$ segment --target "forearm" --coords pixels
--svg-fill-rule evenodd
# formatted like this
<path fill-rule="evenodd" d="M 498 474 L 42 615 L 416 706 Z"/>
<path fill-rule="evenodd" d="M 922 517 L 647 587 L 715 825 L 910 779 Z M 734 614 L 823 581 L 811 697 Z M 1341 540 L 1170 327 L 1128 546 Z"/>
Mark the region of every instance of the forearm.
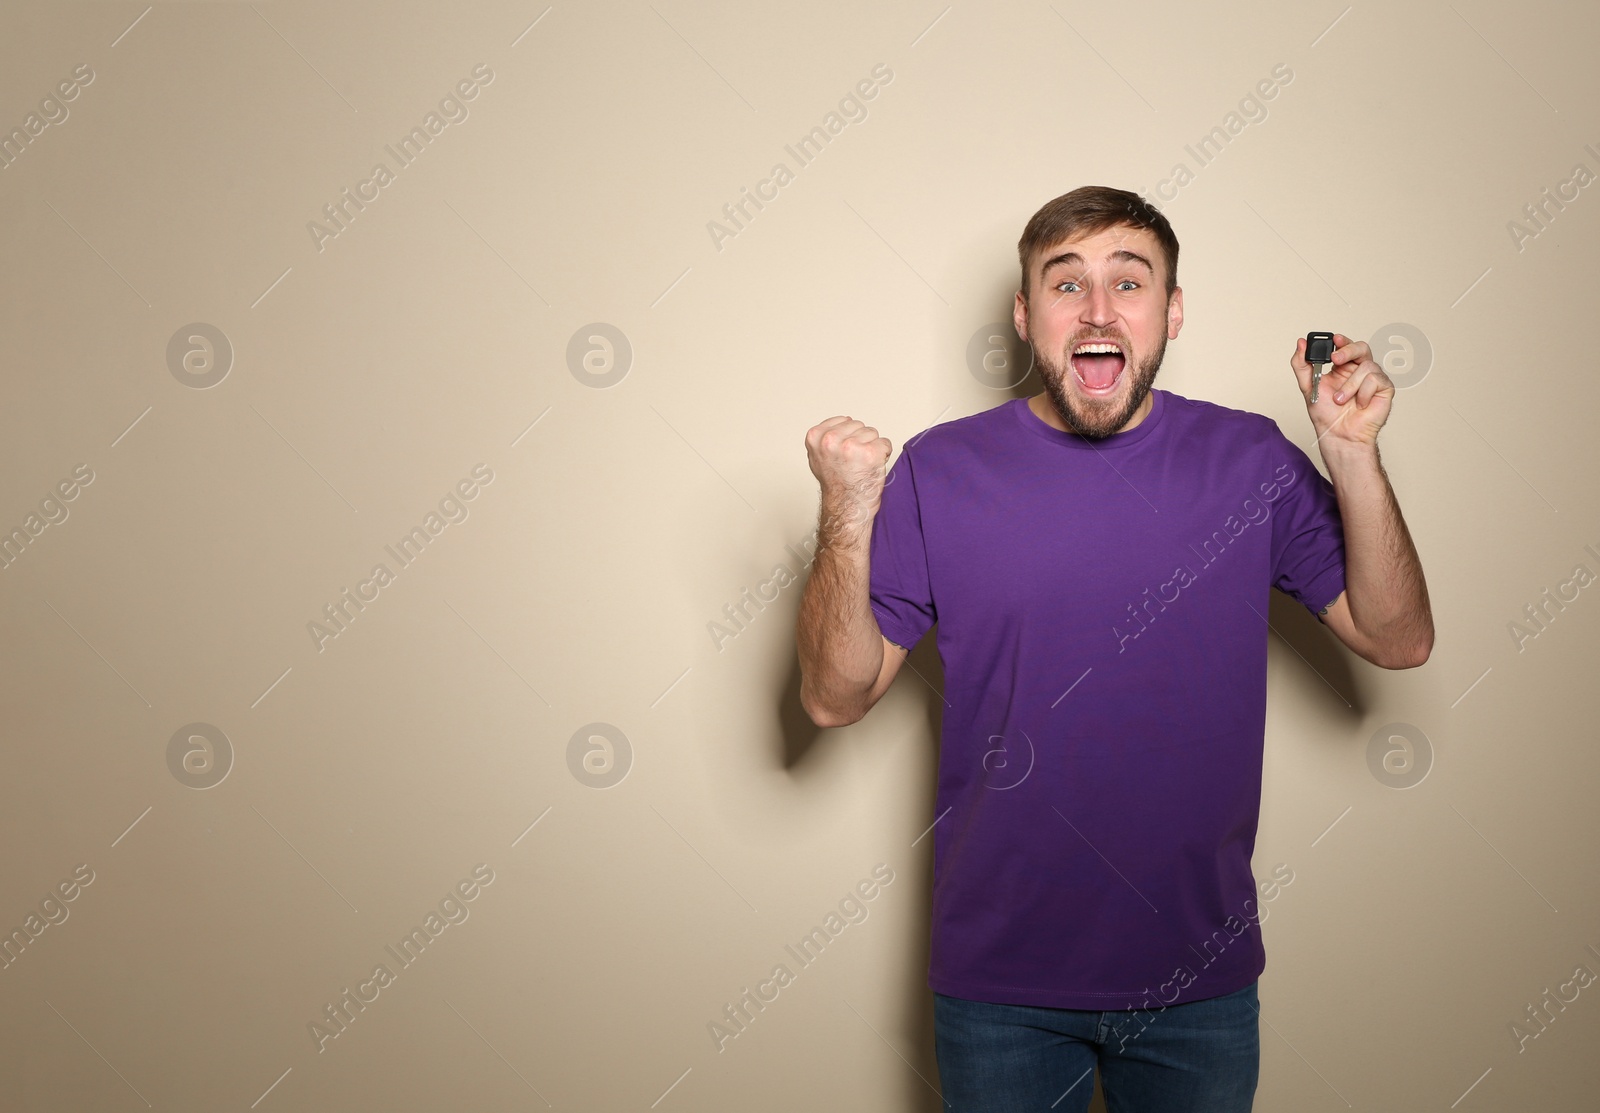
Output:
<path fill-rule="evenodd" d="M 797 638 L 801 669 L 801 703 L 814 720 L 839 725 L 859 719 L 864 714 L 869 696 L 882 670 L 884 650 L 882 635 L 870 606 L 869 559 L 873 509 L 830 506 L 826 500 L 822 508 L 817 550 L 800 603 Z"/>
<path fill-rule="evenodd" d="M 1406 661 L 1426 657 L 1432 646 L 1434 635 L 1430 604 L 1420 560 L 1374 444 L 1336 448 L 1324 439 L 1322 452 L 1339 505 L 1344 534 L 1346 573 L 1346 598 L 1353 624 L 1378 654 Z"/>

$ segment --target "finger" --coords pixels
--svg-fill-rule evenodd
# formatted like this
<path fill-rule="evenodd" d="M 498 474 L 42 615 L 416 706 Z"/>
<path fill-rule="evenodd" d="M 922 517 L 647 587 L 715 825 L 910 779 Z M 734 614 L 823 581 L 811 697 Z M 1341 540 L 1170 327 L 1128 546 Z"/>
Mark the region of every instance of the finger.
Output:
<path fill-rule="evenodd" d="M 1302 392 L 1309 399 L 1309 395 L 1311 379 L 1311 369 L 1308 363 L 1303 358 L 1306 346 L 1306 341 L 1304 337 L 1299 337 L 1296 342 L 1296 348 L 1290 359 L 1290 364 Z"/>
<path fill-rule="evenodd" d="M 1342 404 L 1353 400 L 1358 408 L 1364 407 L 1366 400 L 1363 395 L 1371 396 L 1367 388 L 1370 384 L 1370 380 L 1352 376 L 1351 381 L 1341 386 L 1334 396 L 1337 403 Z"/>
<path fill-rule="evenodd" d="M 1375 376 L 1369 376 L 1362 383 L 1355 393 L 1354 400 L 1358 408 L 1364 408 L 1378 392 L 1379 386 Z"/>
<path fill-rule="evenodd" d="M 825 419 L 808 430 L 807 437 L 808 443 L 812 443 L 814 439 L 819 440 L 823 434 L 841 425 L 854 420 L 847 416 L 839 415 Z"/>
<path fill-rule="evenodd" d="M 1392 397 L 1395 392 L 1395 385 L 1392 379 L 1380 368 L 1368 379 L 1371 389 L 1366 402 L 1381 393 L 1386 393 Z"/>
<path fill-rule="evenodd" d="M 1338 345 L 1333 354 L 1333 362 L 1336 366 L 1351 363 L 1358 363 L 1370 357 L 1371 353 L 1370 347 L 1366 341 L 1351 341 L 1345 337 L 1335 333 L 1335 340 Z"/>
<path fill-rule="evenodd" d="M 1343 375 L 1335 388 L 1334 399 L 1336 403 L 1341 403 L 1355 395 L 1374 373 L 1382 374 L 1376 363 L 1369 359 L 1361 363 L 1343 368 Z"/>
<path fill-rule="evenodd" d="M 839 458 L 848 453 L 851 442 L 848 434 L 841 435 L 834 430 L 827 430 L 816 435 L 814 440 L 808 437 L 807 447 L 808 457 L 825 461 Z"/>
<path fill-rule="evenodd" d="M 883 439 L 875 428 L 863 425 L 849 433 L 840 442 L 841 447 L 851 450 L 863 450 L 869 453 L 876 450 L 877 442 Z"/>
<path fill-rule="evenodd" d="M 819 441 L 832 445 L 836 445 L 853 436 L 856 432 L 865 427 L 864 423 L 852 418 L 846 417 L 822 430 L 819 434 Z"/>
<path fill-rule="evenodd" d="M 871 462 L 875 465 L 881 464 L 888 454 L 888 441 L 878 435 L 877 430 L 862 427 L 841 440 L 834 447 L 835 454 L 851 462 Z"/>
<path fill-rule="evenodd" d="M 873 457 L 882 451 L 877 445 L 881 439 L 874 430 L 864 429 L 855 432 L 841 439 L 833 446 L 836 452 L 857 459 Z"/>
<path fill-rule="evenodd" d="M 1387 388 L 1392 389 L 1393 383 L 1381 369 L 1375 369 L 1364 378 L 1354 392 L 1355 401 L 1358 408 L 1364 408 L 1380 392 Z"/>

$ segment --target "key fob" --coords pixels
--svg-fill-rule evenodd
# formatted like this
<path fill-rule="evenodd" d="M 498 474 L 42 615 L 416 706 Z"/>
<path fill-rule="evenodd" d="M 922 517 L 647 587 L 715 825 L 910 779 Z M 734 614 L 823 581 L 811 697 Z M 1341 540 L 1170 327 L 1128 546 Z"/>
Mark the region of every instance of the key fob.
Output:
<path fill-rule="evenodd" d="M 1331 362 L 1335 346 L 1333 334 L 1326 332 L 1312 332 L 1307 334 L 1305 358 L 1312 370 L 1312 385 L 1310 399 L 1312 403 L 1317 402 L 1323 366 Z"/>
<path fill-rule="evenodd" d="M 1333 334 L 1325 332 L 1312 332 L 1307 335 L 1305 361 L 1309 364 L 1330 364 L 1335 346 Z"/>

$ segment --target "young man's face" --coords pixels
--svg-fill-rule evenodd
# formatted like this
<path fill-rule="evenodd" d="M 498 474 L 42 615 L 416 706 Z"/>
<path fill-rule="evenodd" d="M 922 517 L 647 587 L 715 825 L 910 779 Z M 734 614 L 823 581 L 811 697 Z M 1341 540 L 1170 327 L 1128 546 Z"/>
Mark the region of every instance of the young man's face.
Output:
<path fill-rule="evenodd" d="M 1121 225 L 1052 245 L 1032 259 L 1031 294 L 1026 301 L 1018 290 L 1014 312 L 1015 327 L 1028 343 L 1056 413 L 1068 429 L 1093 439 L 1109 436 L 1148 413 L 1149 391 L 1164 354 L 1166 341 L 1177 336 L 1182 323 L 1182 290 L 1177 287 L 1169 303 L 1165 293 L 1166 261 L 1155 236 L 1146 229 Z M 1078 351 L 1084 345 L 1114 344 L 1116 353 L 1097 355 Z"/>

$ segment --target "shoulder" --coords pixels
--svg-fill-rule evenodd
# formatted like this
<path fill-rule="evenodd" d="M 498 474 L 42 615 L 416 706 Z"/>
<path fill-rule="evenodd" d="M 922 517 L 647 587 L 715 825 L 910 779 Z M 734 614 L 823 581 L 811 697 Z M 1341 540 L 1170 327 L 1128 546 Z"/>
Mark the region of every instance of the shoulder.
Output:
<path fill-rule="evenodd" d="M 909 438 L 904 445 L 904 454 L 915 456 L 918 460 L 931 459 L 952 453 L 959 453 L 998 439 L 1011 437 L 1016 431 L 1015 405 L 1026 404 L 1024 399 L 1010 399 L 984 411 L 934 424 Z"/>
<path fill-rule="evenodd" d="M 1186 435 L 1225 444 L 1234 451 L 1252 448 L 1281 451 L 1285 445 L 1292 445 L 1275 420 L 1267 415 L 1226 406 L 1202 399 L 1190 398 L 1164 390 L 1168 418 Z"/>
<path fill-rule="evenodd" d="M 937 423 L 910 436 L 902 445 L 887 474 L 884 490 L 885 505 L 901 502 L 902 497 L 918 500 L 918 488 L 928 484 L 936 488 L 970 472 L 974 463 L 996 455 L 995 446 L 1015 425 L 1015 418 L 1003 403 L 985 411 Z"/>

